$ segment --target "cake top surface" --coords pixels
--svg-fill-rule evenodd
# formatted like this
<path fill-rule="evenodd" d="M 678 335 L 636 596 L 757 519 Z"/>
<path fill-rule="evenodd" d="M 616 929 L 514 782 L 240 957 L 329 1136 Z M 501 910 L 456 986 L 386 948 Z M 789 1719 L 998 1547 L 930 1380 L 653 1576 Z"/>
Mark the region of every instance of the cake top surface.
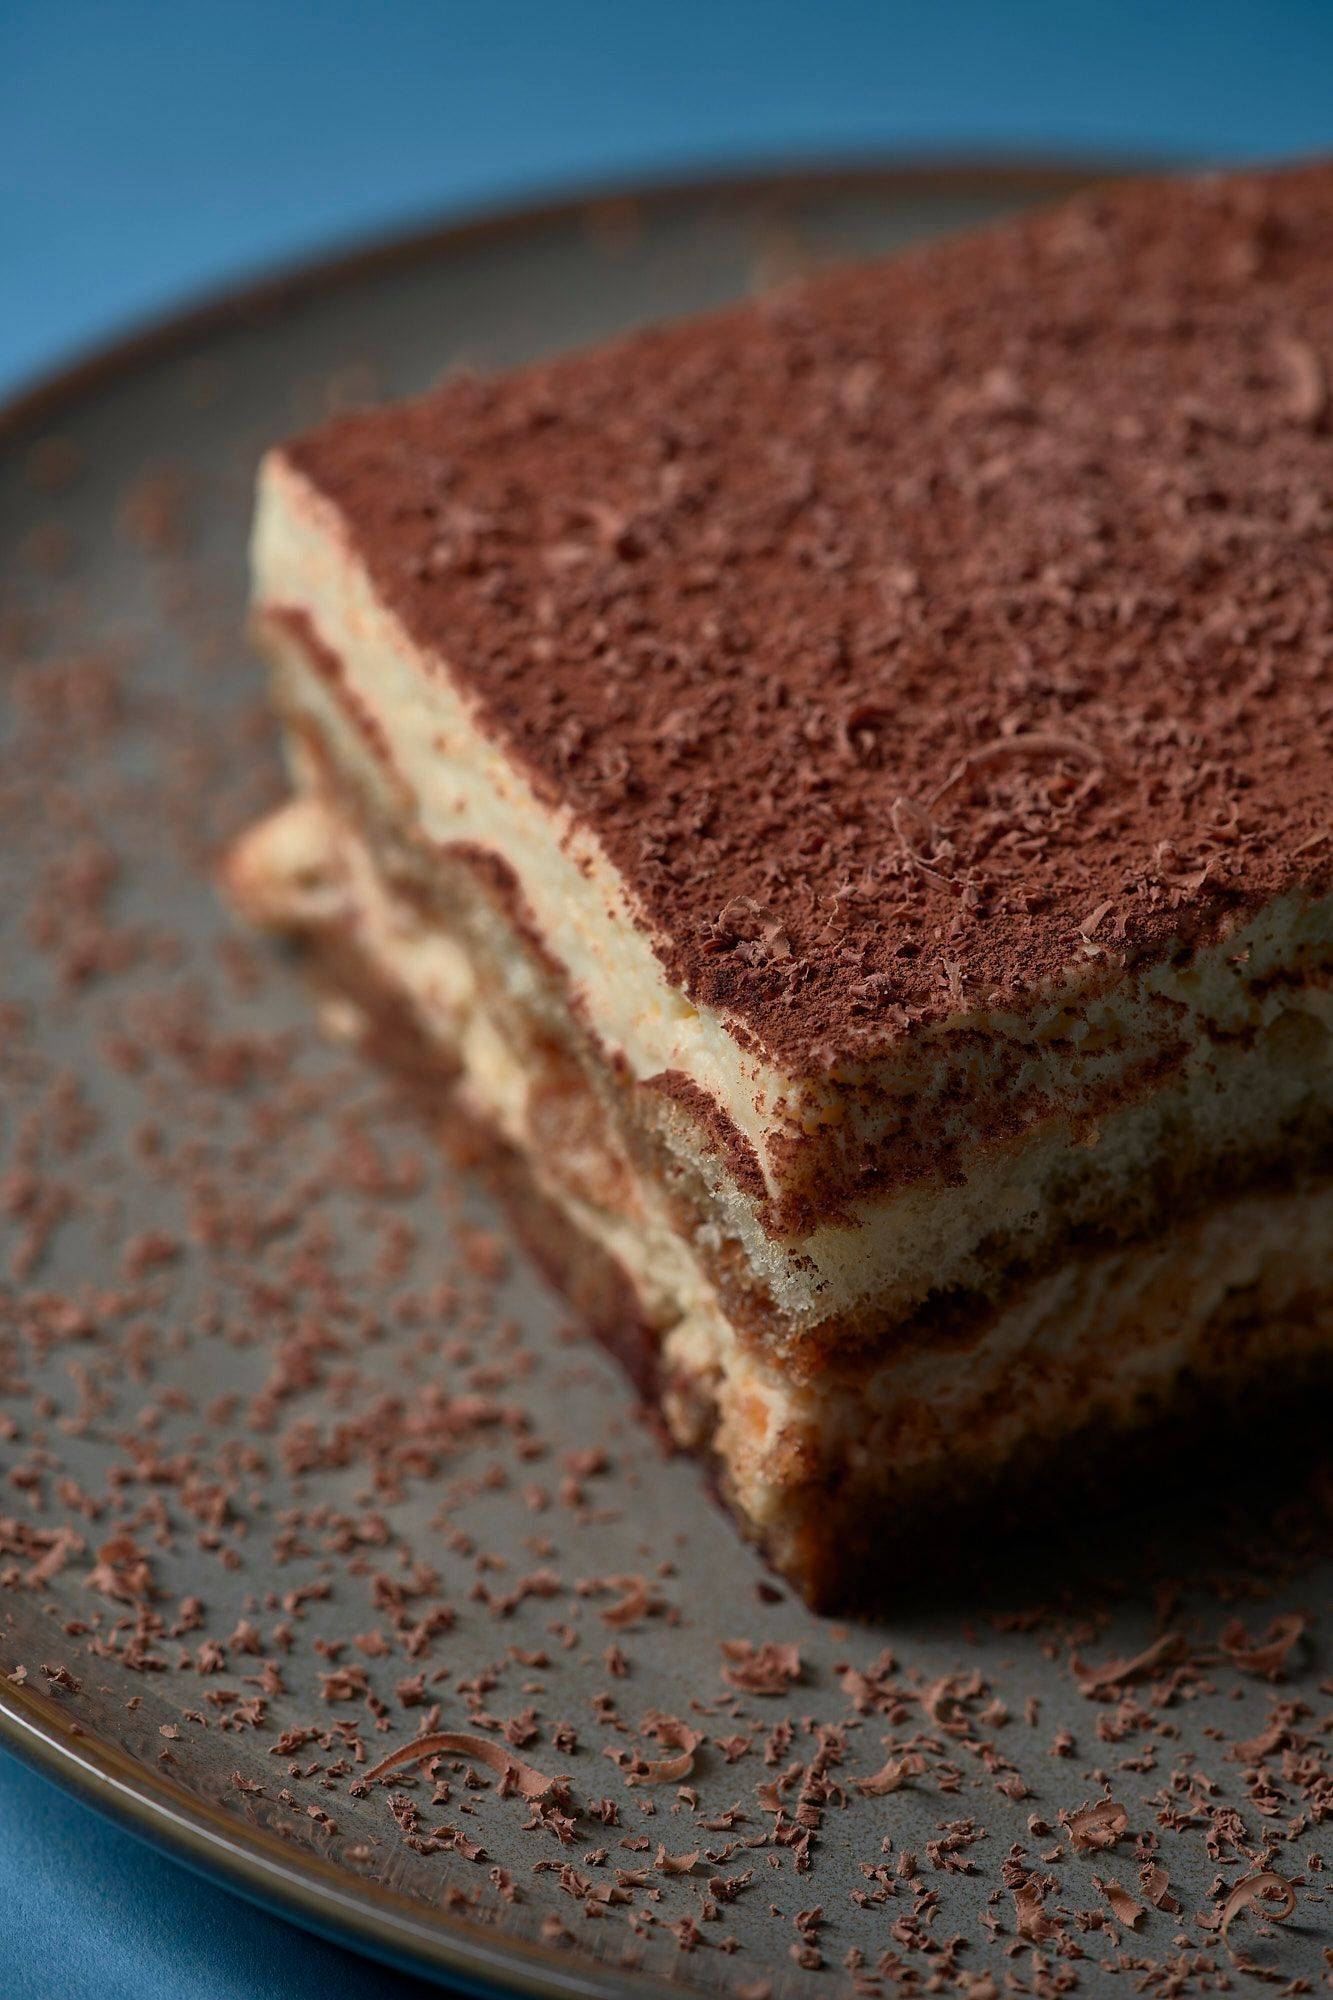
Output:
<path fill-rule="evenodd" d="M 1333 164 L 1265 174 L 1117 186 L 996 228 L 493 380 L 456 379 L 421 401 L 345 416 L 288 446 L 287 459 L 342 511 L 379 594 L 421 646 L 437 651 L 545 798 L 565 804 L 603 843 L 670 977 L 778 1059 L 817 1066 L 888 1043 L 914 1024 L 1027 997 L 1051 981 L 1222 935 L 1275 893 L 1333 881 Z"/>

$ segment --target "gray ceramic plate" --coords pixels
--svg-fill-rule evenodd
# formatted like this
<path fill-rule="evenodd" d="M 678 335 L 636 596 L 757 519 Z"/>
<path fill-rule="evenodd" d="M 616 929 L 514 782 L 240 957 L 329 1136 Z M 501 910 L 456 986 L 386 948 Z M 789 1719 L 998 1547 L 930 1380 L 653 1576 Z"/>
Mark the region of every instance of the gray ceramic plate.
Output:
<path fill-rule="evenodd" d="M 1268 1861 L 1298 1885 L 1293 1919 L 1260 1942 L 1245 1915 L 1232 1932 L 1285 1978 L 1321 1961 L 1318 1622 L 1330 1579 L 1318 1492 L 1267 1433 L 1253 1439 L 1248 1487 L 1228 1464 L 1200 1457 L 1193 1489 L 1059 1534 L 1060 1496 L 985 1585 L 947 1577 L 877 1628 L 820 1623 L 771 1587 L 685 1463 L 661 1456 L 613 1365 L 565 1332 L 560 1305 L 517 1255 L 496 1269 L 503 1222 L 433 1154 L 400 1099 L 312 1034 L 310 1000 L 292 967 L 237 940 L 210 886 L 217 845 L 278 788 L 276 750 L 241 633 L 249 488 L 262 445 L 340 402 L 419 389 L 448 365 L 499 366 L 777 282 L 815 261 L 886 250 L 1066 190 L 1078 174 L 993 170 L 840 172 L 597 201 L 401 242 L 231 300 L 104 355 L 30 395 L 4 418 L 0 899 L 0 1252 L 7 1275 L 0 1338 L 0 1733 L 10 1748 L 165 1849 L 307 1925 L 421 1972 L 536 1993 L 827 1989 L 850 1954 L 884 1977 L 1075 1973 L 1096 1991 L 1103 1964 L 1226 1963 L 1217 1892 Z M 441 1725 L 517 1739 L 534 1767 L 568 1773 L 580 1810 L 567 1846 L 522 1805 L 449 1769 L 447 1797 L 419 1778 L 356 1796 L 349 1777 L 415 1732 L 435 1702 Z M 702 1738 L 688 1784 L 631 1785 L 620 1757 L 647 1748 L 654 1709 L 690 1721 Z M 795 1644 L 801 1681 L 777 1698 L 729 1686 L 721 1641 Z M 1127 1828 L 1104 1852 L 1061 1832 L 1060 1817 L 1110 1788 Z M 1177 1905 L 1116 1912 L 1096 1878 L 1144 1898 L 1140 1869 L 1156 1856 Z M 1234 1750 L 1280 1709 L 1261 1782 Z M 1253 1659 L 1228 1623 L 1262 1634 L 1281 1615 L 1273 1660 Z M 857 1789 L 889 1757 L 906 1763 L 900 1790 Z"/>

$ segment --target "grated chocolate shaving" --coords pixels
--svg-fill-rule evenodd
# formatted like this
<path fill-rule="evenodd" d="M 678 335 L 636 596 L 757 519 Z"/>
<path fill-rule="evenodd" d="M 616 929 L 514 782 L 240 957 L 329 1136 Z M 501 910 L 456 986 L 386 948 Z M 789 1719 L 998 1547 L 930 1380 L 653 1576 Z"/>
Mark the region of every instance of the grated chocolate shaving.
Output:
<path fill-rule="evenodd" d="M 500 1775 L 503 1789 L 511 1789 L 530 1801 L 541 1801 L 558 1796 L 564 1788 L 563 1780 L 549 1778 L 530 1765 L 514 1757 L 500 1744 L 489 1738 L 465 1732 L 436 1731 L 401 1746 L 358 1776 L 358 1784 L 365 1785 L 395 1770 L 411 1766 L 439 1756 L 454 1756 L 482 1764 Z"/>
<path fill-rule="evenodd" d="M 1296 1907 L 1295 1889 L 1288 1880 L 1272 1870 L 1261 1870 L 1245 1878 L 1232 1888 L 1221 1910 L 1218 1929 L 1221 1938 L 1236 1963 L 1243 1963 L 1230 1941 L 1229 1929 L 1236 1916 L 1248 1908 L 1261 1907 L 1265 1916 L 1281 1923 L 1292 1915 Z"/>

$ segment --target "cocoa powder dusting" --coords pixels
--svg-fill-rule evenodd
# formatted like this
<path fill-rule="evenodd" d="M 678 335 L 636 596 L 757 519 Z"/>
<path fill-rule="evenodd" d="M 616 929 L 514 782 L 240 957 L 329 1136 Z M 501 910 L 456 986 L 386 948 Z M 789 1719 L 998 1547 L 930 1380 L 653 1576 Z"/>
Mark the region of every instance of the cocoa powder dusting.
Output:
<path fill-rule="evenodd" d="M 459 379 L 417 403 L 343 417 L 286 448 L 290 462 L 343 512 L 380 595 L 456 677 L 545 798 L 572 806 L 612 856 L 669 976 L 788 1063 L 823 1066 L 939 1016 L 1223 935 L 1271 895 L 1333 880 L 1328 803 L 1333 762 L 1333 447 L 1325 383 L 1333 358 L 1333 167 L 1114 188 L 1016 223 L 783 290 L 760 302 L 493 380 Z"/>

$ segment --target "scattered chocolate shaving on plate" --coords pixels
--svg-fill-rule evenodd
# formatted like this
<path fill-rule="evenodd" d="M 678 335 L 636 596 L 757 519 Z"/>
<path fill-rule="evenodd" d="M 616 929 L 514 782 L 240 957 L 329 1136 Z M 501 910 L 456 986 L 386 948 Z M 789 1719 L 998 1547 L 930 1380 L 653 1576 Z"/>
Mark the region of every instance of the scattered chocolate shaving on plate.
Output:
<path fill-rule="evenodd" d="M 757 1645 L 747 1640 L 729 1640 L 721 1643 L 725 1662 L 721 1676 L 729 1685 L 753 1694 L 771 1696 L 783 1694 L 801 1679 L 802 1663 L 797 1646 L 766 1640 Z"/>
<path fill-rule="evenodd" d="M 674 1749 L 678 1755 L 648 1761 L 642 1769 L 634 1768 L 627 1772 L 627 1782 L 632 1786 L 684 1781 L 692 1775 L 696 1753 L 701 1739 L 698 1731 L 674 1717 L 654 1712 L 644 1718 L 643 1730 L 665 1748 Z"/>
<path fill-rule="evenodd" d="M 885 1761 L 879 1771 L 866 1778 L 855 1780 L 856 1789 L 867 1796 L 878 1797 L 887 1796 L 900 1789 L 915 1769 L 923 1768 L 921 1759 L 891 1758 Z"/>
<path fill-rule="evenodd" d="M 1232 1621 L 1221 1634 L 1219 1644 L 1230 1660 L 1243 1671 L 1273 1680 L 1280 1678 L 1292 1651 L 1309 1625 L 1309 1618 L 1300 1612 L 1275 1617 L 1262 1641 L 1251 1641 L 1239 1620 Z"/>
<path fill-rule="evenodd" d="M 1168 1631 L 1140 1653 L 1131 1657 L 1109 1660 L 1098 1666 L 1086 1665 L 1076 1658 L 1071 1663 L 1075 1677 L 1084 1693 L 1093 1694 L 1108 1691 L 1151 1674 L 1158 1667 L 1171 1665 L 1185 1657 L 1188 1649 L 1182 1635 Z"/>
<path fill-rule="evenodd" d="M 1219 1915 L 1218 1934 L 1236 1963 L 1243 1963 L 1230 1941 L 1229 1929 L 1236 1916 L 1248 1908 L 1260 1908 L 1265 1918 L 1281 1923 L 1292 1915 L 1296 1907 L 1295 1889 L 1287 1879 L 1272 1870 L 1262 1870 L 1238 1882 L 1229 1893 Z"/>
<path fill-rule="evenodd" d="M 1060 1812 L 1060 1821 L 1067 1828 L 1075 1852 L 1099 1852 L 1114 1847 L 1126 1830 L 1128 1817 L 1125 1807 L 1109 1798 L 1092 1805 L 1086 1805 L 1071 1813 Z"/>
<path fill-rule="evenodd" d="M 507 1787 L 528 1800 L 539 1801 L 558 1795 L 563 1788 L 561 1780 L 547 1777 L 533 1767 L 510 1755 L 502 1745 L 489 1738 L 458 1731 L 438 1731 L 401 1746 L 358 1776 L 358 1784 L 364 1786 L 394 1770 L 405 1768 L 439 1756 L 452 1756 L 483 1764 L 501 1776 L 503 1790 Z"/>
<path fill-rule="evenodd" d="M 1094 1885 L 1104 1897 L 1118 1920 L 1128 1928 L 1135 1930 L 1147 1915 L 1146 1907 L 1119 1883 L 1094 1875 Z"/>

